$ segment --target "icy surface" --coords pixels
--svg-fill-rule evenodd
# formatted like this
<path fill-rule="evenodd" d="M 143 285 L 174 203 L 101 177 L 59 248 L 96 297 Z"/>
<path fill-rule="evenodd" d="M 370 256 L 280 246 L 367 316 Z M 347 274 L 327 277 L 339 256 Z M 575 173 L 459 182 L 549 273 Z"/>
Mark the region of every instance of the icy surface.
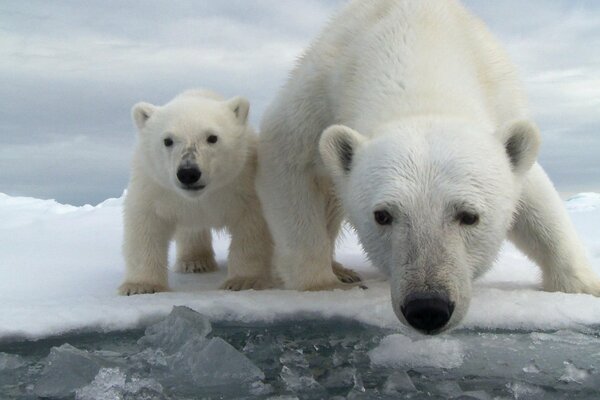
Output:
<path fill-rule="evenodd" d="M 347 232 L 338 244 L 337 257 L 342 263 L 357 270 L 365 279 L 369 290 L 359 290 L 309 293 L 275 290 L 264 291 L 228 292 L 216 290 L 226 277 L 224 262 L 228 245 L 228 236 L 215 236 L 214 244 L 217 257 L 222 267 L 218 272 L 206 274 L 169 274 L 172 292 L 120 298 L 115 291 L 123 279 L 124 264 L 121 253 L 122 229 L 122 199 L 110 199 L 96 206 L 77 207 L 59 204 L 51 200 L 11 197 L 0 193 L 0 341 L 19 339 L 36 339 L 82 330 L 102 332 L 144 327 L 168 314 L 174 305 L 185 305 L 204 314 L 212 321 L 235 321 L 247 323 L 270 323 L 301 315 L 308 315 L 326 318 L 343 317 L 380 327 L 406 332 L 392 311 L 388 284 L 377 271 L 368 264 L 353 233 Z M 471 307 L 462 325 L 465 329 L 554 330 L 584 330 L 600 326 L 600 299 L 587 295 L 540 292 L 540 270 L 511 245 L 506 244 L 495 267 L 474 286 Z M 574 196 L 566 205 L 587 249 L 593 267 L 600 274 L 600 194 L 588 193 Z"/>

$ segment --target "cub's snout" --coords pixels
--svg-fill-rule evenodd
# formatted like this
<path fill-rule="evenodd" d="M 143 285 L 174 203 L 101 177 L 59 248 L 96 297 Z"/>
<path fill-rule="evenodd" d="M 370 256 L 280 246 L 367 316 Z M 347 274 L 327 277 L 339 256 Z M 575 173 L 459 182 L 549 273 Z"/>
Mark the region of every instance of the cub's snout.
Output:
<path fill-rule="evenodd" d="M 201 179 L 202 174 L 199 168 L 195 165 L 183 165 L 185 166 L 180 166 L 177 172 L 177 178 L 179 182 L 186 186 L 191 186 L 197 183 Z"/>

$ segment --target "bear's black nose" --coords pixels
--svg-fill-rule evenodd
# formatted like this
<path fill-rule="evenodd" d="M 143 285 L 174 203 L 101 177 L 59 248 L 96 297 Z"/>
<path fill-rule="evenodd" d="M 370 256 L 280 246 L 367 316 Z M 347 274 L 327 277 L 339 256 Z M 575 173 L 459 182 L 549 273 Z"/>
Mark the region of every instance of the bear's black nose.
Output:
<path fill-rule="evenodd" d="M 439 293 L 414 293 L 406 297 L 404 304 L 401 308 L 402 313 L 410 325 L 416 329 L 425 333 L 431 334 L 443 327 L 447 324 L 451 317 L 454 310 L 454 304 L 450 302 L 447 296 Z"/>
<path fill-rule="evenodd" d="M 192 185 L 196 183 L 200 179 L 201 175 L 201 171 L 196 167 L 183 167 L 178 169 L 177 173 L 177 177 L 179 181 L 185 185 Z"/>

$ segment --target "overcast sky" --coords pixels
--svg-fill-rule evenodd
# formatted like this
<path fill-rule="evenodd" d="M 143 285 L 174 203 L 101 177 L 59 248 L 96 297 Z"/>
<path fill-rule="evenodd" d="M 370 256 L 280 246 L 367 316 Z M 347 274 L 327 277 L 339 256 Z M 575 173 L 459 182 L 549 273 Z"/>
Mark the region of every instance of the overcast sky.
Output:
<path fill-rule="evenodd" d="M 3 0 L 0 4 L 0 193 L 54 199 L 71 204 L 97 203 L 107 198 L 120 196 L 127 183 L 129 165 L 135 134 L 130 118 L 130 109 L 138 100 L 162 104 L 184 89 L 196 87 L 207 87 L 229 96 L 242 94 L 252 102 L 251 121 L 257 128 L 264 109 L 284 81 L 295 60 L 343 0 L 225 0 L 169 1 L 165 0 L 41 1 Z M 560 190 L 566 192 L 600 190 L 600 1 L 554 0 L 465 0 L 468 7 L 485 20 L 496 36 L 504 43 L 520 71 L 531 101 L 531 107 L 545 139 L 540 160 Z"/>

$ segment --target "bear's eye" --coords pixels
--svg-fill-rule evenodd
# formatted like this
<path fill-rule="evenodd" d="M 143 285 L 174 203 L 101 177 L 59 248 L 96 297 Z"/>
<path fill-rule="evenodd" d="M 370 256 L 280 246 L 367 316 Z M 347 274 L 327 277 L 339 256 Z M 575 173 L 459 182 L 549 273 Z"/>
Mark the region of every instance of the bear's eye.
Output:
<path fill-rule="evenodd" d="M 215 135 L 210 135 L 207 137 L 207 141 L 209 144 L 213 144 L 217 143 L 218 139 L 219 138 Z"/>
<path fill-rule="evenodd" d="M 166 147 L 171 147 L 174 143 L 172 139 L 170 138 L 165 138 L 163 142 Z"/>
<path fill-rule="evenodd" d="M 391 214 L 387 211 L 384 210 L 374 211 L 374 218 L 377 224 L 384 226 L 389 225 L 391 225 L 393 221 L 393 218 Z"/>
<path fill-rule="evenodd" d="M 476 225 L 479 221 L 479 216 L 476 214 L 468 212 L 460 212 L 456 217 L 457 221 L 459 221 L 461 225 L 471 226 Z"/>

